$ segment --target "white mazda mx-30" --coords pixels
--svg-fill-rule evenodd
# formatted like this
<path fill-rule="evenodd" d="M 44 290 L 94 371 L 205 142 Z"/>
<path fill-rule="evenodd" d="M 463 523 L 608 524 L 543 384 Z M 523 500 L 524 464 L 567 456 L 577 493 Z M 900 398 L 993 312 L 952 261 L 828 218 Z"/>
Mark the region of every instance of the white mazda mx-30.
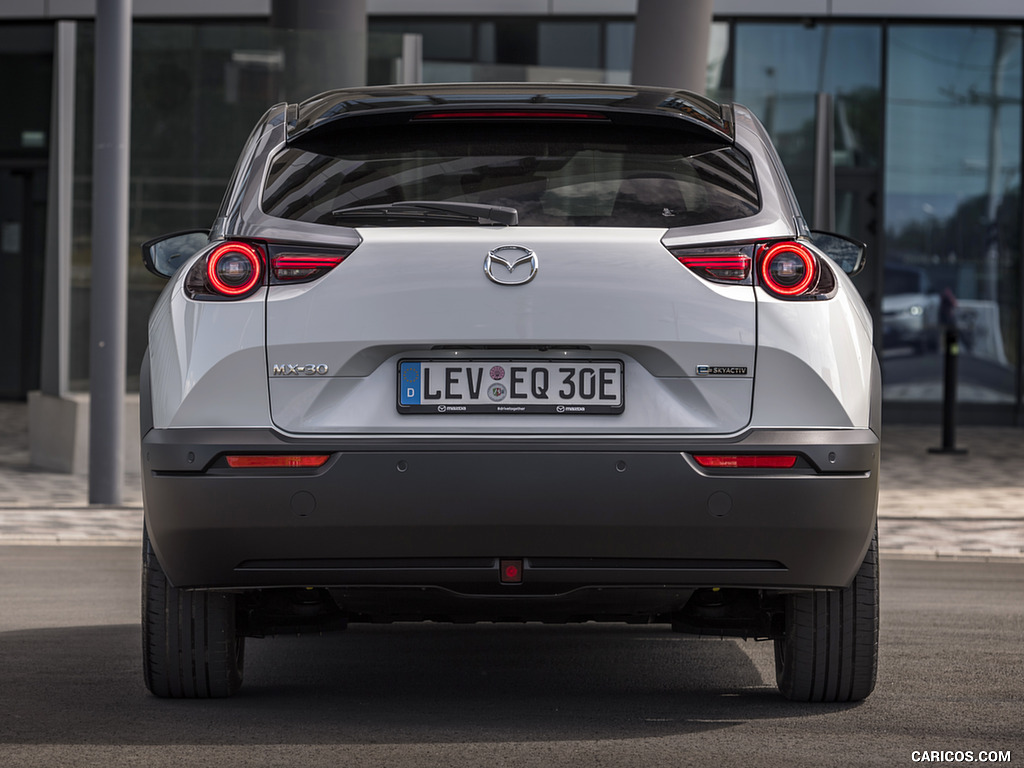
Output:
<path fill-rule="evenodd" d="M 169 280 L 152 313 L 141 381 L 144 502 L 143 633 L 145 681 L 156 696 L 226 697 L 241 685 L 245 639 L 283 632 L 318 632 L 367 621 L 605 621 L 664 624 L 679 632 L 774 640 L 778 689 L 796 701 L 849 701 L 865 698 L 875 685 L 878 640 L 877 499 L 880 440 L 880 380 L 869 315 L 849 278 L 864 262 L 861 244 L 808 228 L 767 133 L 748 109 L 677 90 L 594 85 L 462 84 L 340 90 L 269 109 L 251 134 L 210 231 L 175 233 L 144 244 L 146 265 Z"/>

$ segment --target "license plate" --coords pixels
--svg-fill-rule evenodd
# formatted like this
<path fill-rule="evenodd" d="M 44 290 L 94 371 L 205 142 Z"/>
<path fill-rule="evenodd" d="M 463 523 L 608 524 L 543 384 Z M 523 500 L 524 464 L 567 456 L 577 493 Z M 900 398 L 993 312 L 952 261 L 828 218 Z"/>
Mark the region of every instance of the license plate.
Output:
<path fill-rule="evenodd" d="M 525 414 L 618 414 L 623 412 L 623 364 L 621 360 L 401 360 L 398 366 L 398 410 L 402 413 L 436 413 L 459 414 L 478 413 Z"/>

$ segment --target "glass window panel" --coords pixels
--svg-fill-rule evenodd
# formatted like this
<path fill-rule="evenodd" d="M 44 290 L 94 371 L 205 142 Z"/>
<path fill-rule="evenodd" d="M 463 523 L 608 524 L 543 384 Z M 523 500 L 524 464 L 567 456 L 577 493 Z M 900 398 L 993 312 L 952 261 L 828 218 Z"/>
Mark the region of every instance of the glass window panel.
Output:
<path fill-rule="evenodd" d="M 737 23 L 735 32 L 734 85 L 735 101 L 750 108 L 764 123 L 779 151 L 805 213 L 812 211 L 812 169 L 814 138 L 815 97 L 818 92 L 832 93 L 835 106 L 835 132 L 834 159 L 837 166 L 874 168 L 878 165 L 881 146 L 881 31 L 877 25 Z"/>
<path fill-rule="evenodd" d="M 536 20 L 522 17 L 508 17 L 495 20 L 495 62 L 499 64 L 514 64 L 530 66 L 537 64 L 538 48 L 538 33 Z"/>
<path fill-rule="evenodd" d="M 52 78 L 53 44 L 53 27 L 49 25 L 0 26 L 0 82 L 4 83 L 5 102 L 19 113 L 17 119 L 8 117 L 0 122 L 0 153 L 13 156 L 46 155 L 50 125 L 50 94 Z"/>
<path fill-rule="evenodd" d="M 396 64 L 401 57 L 402 51 L 402 34 L 388 32 L 369 31 L 367 45 L 367 85 L 371 86 L 392 84 L 395 80 Z M 370 30 L 378 29 L 374 24 Z"/>
<path fill-rule="evenodd" d="M 888 86 L 886 132 L 886 292 L 883 301 L 885 397 L 890 400 L 941 400 L 941 341 L 943 327 L 954 325 L 960 336 L 959 400 L 967 402 L 1014 402 L 1018 357 L 1020 242 L 1021 28 L 1006 26 L 896 26 L 889 29 Z"/>
<path fill-rule="evenodd" d="M 710 223 L 752 216 L 759 208 L 759 196 L 749 159 L 733 147 L 717 148 L 700 139 L 689 141 L 673 130 L 553 122 L 517 125 L 479 122 L 468 127 L 454 123 L 420 121 L 424 125 L 375 126 L 371 129 L 347 128 L 342 142 L 335 138 L 283 150 L 273 161 L 261 203 L 268 215 L 322 224 L 350 225 L 369 215 L 369 225 L 404 225 L 407 219 L 382 217 L 379 208 L 367 213 L 366 208 L 404 201 L 429 200 L 514 207 L 524 226 L 633 226 L 662 228 Z M 337 212 L 350 209 L 343 218 Z"/>
<path fill-rule="evenodd" d="M 722 101 L 732 101 L 731 83 L 726 82 L 731 75 L 729 50 L 730 32 L 730 25 L 726 22 L 713 22 L 710 30 L 706 87 L 708 96 L 714 99 Z"/>
<path fill-rule="evenodd" d="M 424 59 L 446 61 L 474 61 L 474 26 L 472 21 L 374 21 L 369 24 L 369 32 L 374 33 L 382 33 L 394 35 L 411 34 L 422 34 Z"/>
<path fill-rule="evenodd" d="M 631 72 L 635 26 L 635 22 L 608 22 L 605 27 L 606 43 L 605 61 L 604 66 L 607 70 L 623 72 Z"/>
<path fill-rule="evenodd" d="M 496 62 L 496 30 L 494 22 L 480 22 L 477 26 L 477 39 L 478 49 L 477 62 L 484 64 L 491 64 Z"/>
<path fill-rule="evenodd" d="M 177 24 L 135 22 L 133 32 L 129 237 L 128 268 L 129 281 L 127 367 L 129 386 L 134 388 L 146 343 L 147 317 L 164 282 L 146 271 L 138 254 L 140 242 L 167 232 L 211 226 L 239 152 L 254 123 L 270 104 L 280 100 L 283 54 L 266 24 L 229 23 Z M 78 74 L 76 80 L 76 128 L 70 377 L 72 389 L 87 388 L 91 241 L 91 200 L 94 24 L 87 22 L 78 23 Z"/>
<path fill-rule="evenodd" d="M 0 285 L 0 328 L 4 329 L 0 342 L 0 398 L 23 399 L 28 391 L 39 388 L 43 291 L 46 243 L 47 163 L 49 144 L 54 31 L 52 24 L 0 25 L 0 80 L 4 85 L 6 112 L 0 123 L 0 264 L 4 268 Z"/>
<path fill-rule="evenodd" d="M 596 68 L 601 67 L 601 28 L 598 22 L 579 22 L 543 21 L 538 24 L 538 65 L 545 67 Z"/>

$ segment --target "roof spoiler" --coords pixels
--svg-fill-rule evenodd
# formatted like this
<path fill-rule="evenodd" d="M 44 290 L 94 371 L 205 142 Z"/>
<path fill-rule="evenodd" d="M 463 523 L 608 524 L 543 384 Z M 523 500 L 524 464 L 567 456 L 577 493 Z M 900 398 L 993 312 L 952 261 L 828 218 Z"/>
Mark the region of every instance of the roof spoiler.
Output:
<path fill-rule="evenodd" d="M 606 120 L 614 123 L 670 127 L 674 124 L 687 132 L 724 145 L 734 143 L 735 133 L 732 109 L 694 93 L 668 89 L 621 86 L 539 86 L 535 84 L 467 84 L 427 86 L 387 86 L 375 88 L 337 90 L 318 95 L 289 109 L 286 131 L 289 144 L 340 128 L 340 121 L 356 118 L 361 125 L 393 125 L 421 119 L 465 120 L 469 121 L 500 120 L 560 121 L 567 120 Z"/>

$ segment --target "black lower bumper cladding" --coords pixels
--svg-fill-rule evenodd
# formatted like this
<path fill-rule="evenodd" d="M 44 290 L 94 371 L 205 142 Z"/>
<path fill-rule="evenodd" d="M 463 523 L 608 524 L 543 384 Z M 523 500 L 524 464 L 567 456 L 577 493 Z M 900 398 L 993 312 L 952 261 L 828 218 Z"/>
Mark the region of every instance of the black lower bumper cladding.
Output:
<path fill-rule="evenodd" d="M 174 586 L 240 589 L 286 586 L 437 588 L 454 594 L 528 598 L 585 589 L 732 586 L 780 589 L 846 586 L 862 560 L 874 528 L 878 483 L 879 440 L 871 430 L 755 431 L 737 440 L 473 440 L 409 442 L 292 439 L 269 430 L 181 430 L 151 430 L 143 438 L 145 516 L 154 550 Z M 693 453 L 794 453 L 800 459 L 792 469 L 702 469 L 692 458 Z M 330 459 L 320 468 L 230 469 L 225 455 L 273 453 L 330 453 Z M 501 561 L 522 562 L 520 582 L 501 583 Z"/>

